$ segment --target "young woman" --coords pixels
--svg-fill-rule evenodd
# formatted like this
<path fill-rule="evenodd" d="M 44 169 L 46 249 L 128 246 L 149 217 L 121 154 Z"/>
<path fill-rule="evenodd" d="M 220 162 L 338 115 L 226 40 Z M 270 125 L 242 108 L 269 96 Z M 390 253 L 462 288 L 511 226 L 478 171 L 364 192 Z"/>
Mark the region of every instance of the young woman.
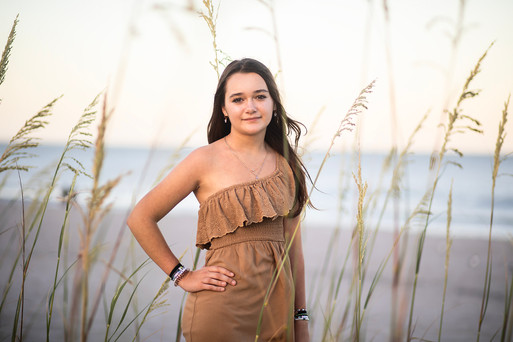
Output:
<path fill-rule="evenodd" d="M 168 176 L 138 203 L 128 219 L 128 225 L 141 246 L 159 267 L 178 285 L 189 292 L 182 320 L 183 333 L 187 341 L 254 341 L 259 328 L 259 341 L 308 341 L 308 315 L 306 311 L 304 269 L 300 228 L 296 234 L 289 253 L 285 258 L 286 245 L 299 224 L 301 211 L 307 200 L 305 180 L 307 173 L 288 140 L 287 133 L 293 136 L 296 145 L 301 134 L 300 124 L 288 117 L 282 105 L 274 78 L 267 67 L 253 59 L 235 60 L 227 66 L 220 78 L 214 100 L 213 112 L 208 127 L 208 145 L 195 150 L 171 171 Z M 207 250 L 204 267 L 192 271 L 180 264 L 161 234 L 156 223 L 192 191 L 200 204 L 196 245 Z M 273 275 L 284 259 L 283 265 L 274 285 L 270 288 Z M 269 296 L 263 304 L 269 289 Z"/>

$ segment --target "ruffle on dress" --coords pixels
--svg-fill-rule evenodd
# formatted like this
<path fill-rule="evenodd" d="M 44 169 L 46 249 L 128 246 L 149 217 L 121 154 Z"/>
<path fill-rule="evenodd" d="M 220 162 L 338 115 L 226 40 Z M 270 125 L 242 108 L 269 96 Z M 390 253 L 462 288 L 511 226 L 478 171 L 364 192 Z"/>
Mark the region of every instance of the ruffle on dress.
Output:
<path fill-rule="evenodd" d="M 196 246 L 204 249 L 208 249 L 212 240 L 233 232 L 238 228 L 248 226 L 253 223 L 262 222 L 264 218 L 276 219 L 278 217 L 288 215 L 294 204 L 295 188 L 293 174 L 285 158 L 279 155 L 277 159 L 277 167 L 273 173 L 265 177 L 248 182 L 234 185 L 216 192 L 205 200 L 200 206 L 198 214 L 198 224 Z"/>

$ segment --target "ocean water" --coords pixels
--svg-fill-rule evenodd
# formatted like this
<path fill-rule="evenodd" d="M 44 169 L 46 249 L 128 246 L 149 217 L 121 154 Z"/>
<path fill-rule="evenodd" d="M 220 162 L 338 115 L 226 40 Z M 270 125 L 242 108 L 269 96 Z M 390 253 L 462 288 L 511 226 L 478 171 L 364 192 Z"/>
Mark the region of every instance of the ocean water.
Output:
<path fill-rule="evenodd" d="M 432 215 L 428 229 L 433 234 L 445 234 L 449 191 L 452 183 L 452 212 L 451 231 L 454 236 L 488 237 L 490 222 L 493 155 L 467 155 L 462 158 L 450 156 L 446 159 L 461 164 L 462 168 L 449 164 L 443 168 L 432 204 Z M 365 217 L 366 226 L 372 230 L 380 222 L 380 229 L 391 230 L 397 225 L 401 226 L 420 201 L 428 188 L 434 183 L 429 168 L 429 155 L 415 154 L 408 157 L 408 163 L 401 180 L 397 211 L 395 215 L 392 198 L 388 202 L 388 206 L 383 210 L 384 199 L 391 182 L 392 169 L 383 169 L 384 154 L 362 153 L 361 158 L 362 179 L 368 186 L 365 201 L 370 204 Z M 131 205 L 153 187 L 162 172 L 185 156 L 191 149 L 174 150 L 170 149 L 120 148 L 107 148 L 101 176 L 102 181 L 113 179 L 121 175 L 122 179 L 108 199 L 116 207 L 124 208 Z M 353 176 L 358 170 L 357 161 L 354 155 L 333 153 L 320 172 L 318 181 L 311 197 L 317 210 L 308 209 L 304 223 L 309 226 L 320 226 L 330 230 L 339 225 L 342 229 L 351 229 L 355 225 L 357 190 Z M 1 176 L 0 183 L 5 181 L 0 189 L 0 198 L 20 198 L 20 178 L 25 199 L 36 197 L 39 189 L 45 188 L 53 175 L 55 165 L 63 150 L 63 146 L 40 146 L 33 151 L 35 157 L 24 160 L 22 164 L 35 166 L 29 171 L 20 173 L 20 177 L 13 171 Z M 513 160 L 508 158 L 501 165 L 495 191 L 495 200 L 493 222 L 493 238 L 507 238 L 513 233 Z M 314 152 L 303 155 L 303 160 L 313 180 L 317 174 L 325 152 Z M 51 201 L 60 201 L 72 181 L 72 172 L 66 171 L 60 174 L 57 186 L 51 197 Z M 190 195 L 173 210 L 179 213 L 195 216 L 199 206 L 194 196 Z M 76 188 L 79 192 L 78 200 L 85 203 L 92 180 L 82 175 L 78 180 Z M 70 155 L 80 161 L 90 173 L 92 165 L 93 151 L 75 151 Z M 424 228 L 425 220 L 418 218 L 412 221 L 412 229 Z M 381 221 L 377 220 L 382 210 L 384 214 Z M 75 161 L 68 159 L 72 165 L 76 165 Z M 5 150 L 5 145 L 0 145 L 1 150 Z"/>

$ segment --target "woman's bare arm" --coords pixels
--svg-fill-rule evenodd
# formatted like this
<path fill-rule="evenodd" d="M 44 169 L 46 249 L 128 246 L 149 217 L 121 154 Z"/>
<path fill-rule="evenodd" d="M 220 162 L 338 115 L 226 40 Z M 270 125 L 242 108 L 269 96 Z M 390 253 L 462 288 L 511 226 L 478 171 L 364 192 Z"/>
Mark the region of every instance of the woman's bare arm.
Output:
<path fill-rule="evenodd" d="M 296 230 L 296 233 L 290 249 L 289 256 L 295 283 L 295 298 L 294 309 L 306 309 L 305 267 L 304 266 L 304 259 L 302 246 L 300 220 L 300 215 L 293 218 L 285 218 L 284 226 L 285 228 L 285 235 L 288 242 L 290 240 Z M 295 336 L 295 341 L 309 341 L 308 322 L 300 320 L 294 322 Z"/>
<path fill-rule="evenodd" d="M 166 274 L 170 273 L 179 262 L 178 258 L 172 253 L 157 224 L 163 217 L 188 195 L 199 187 L 202 173 L 204 172 L 204 149 L 199 149 L 194 151 L 173 169 L 162 182 L 161 182 L 138 202 L 129 216 L 127 223 L 137 241 L 148 255 Z M 232 273 L 228 270 L 218 267 L 208 267 L 188 274 L 180 281 L 180 285 L 186 290 L 192 292 L 203 290 L 223 291 L 227 283 L 233 284 Z"/>

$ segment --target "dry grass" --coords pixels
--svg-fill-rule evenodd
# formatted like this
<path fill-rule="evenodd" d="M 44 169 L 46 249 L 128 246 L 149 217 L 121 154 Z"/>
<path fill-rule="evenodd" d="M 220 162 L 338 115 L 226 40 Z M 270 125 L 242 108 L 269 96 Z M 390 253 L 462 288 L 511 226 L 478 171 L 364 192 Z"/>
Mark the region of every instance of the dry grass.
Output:
<path fill-rule="evenodd" d="M 16 27 L 19 21 L 19 15 L 17 15 L 14 21 L 9 35 L 6 44 L 4 48 L 0 62 L 0 85 L 4 82 L 5 78 L 8 68 L 10 54 L 16 34 Z"/>
<path fill-rule="evenodd" d="M 426 216 L 424 227 L 418 240 L 415 272 L 408 325 L 407 340 L 410 341 L 413 337 L 413 332 L 412 328 L 415 299 L 418 279 L 425 240 L 433 203 L 441 171 L 445 161 L 444 159 L 448 151 L 452 151 L 462 158 L 463 155 L 457 148 L 450 145 L 451 140 L 455 134 L 462 134 L 466 132 L 476 132 L 481 133 L 479 128 L 480 124 L 477 120 L 468 115 L 462 113 L 463 110 L 462 105 L 465 100 L 472 98 L 478 95 L 479 91 L 470 89 L 470 85 L 476 76 L 480 71 L 481 64 L 491 47 L 491 45 L 479 59 L 475 66 L 466 80 L 455 107 L 448 115 L 447 122 L 444 126 L 445 135 L 443 141 L 441 149 L 437 153 L 433 153 L 434 156 L 432 162 L 434 172 L 433 179 L 433 185 L 428 189 L 429 197 L 427 207 L 425 208 Z M 454 164 L 462 167 L 457 162 L 449 161 L 448 163 Z"/>
<path fill-rule="evenodd" d="M 481 308 L 478 325 L 477 340 L 478 342 L 480 339 L 481 331 L 487 308 L 491 286 L 491 259 L 492 255 L 491 246 L 493 219 L 495 200 L 495 190 L 497 177 L 499 173 L 499 169 L 501 162 L 505 159 L 501 155 L 502 147 L 506 136 L 505 125 L 507 121 L 508 110 L 510 99 L 510 95 L 504 104 L 504 108 L 502 112 L 502 117 L 499 125 L 496 145 L 494 153 L 494 160 L 492 174 L 491 203 L 490 219 L 487 256 L 486 269 L 484 279 L 484 283 Z M 503 333 L 503 337 L 506 329 L 507 319 L 504 324 Z M 505 317 L 509 311 L 508 306 L 505 310 Z M 508 298 L 508 290 L 506 289 L 506 298 Z M 506 276 L 506 284 L 507 282 L 507 274 Z M 512 298 L 510 293 L 509 298 Z"/>

